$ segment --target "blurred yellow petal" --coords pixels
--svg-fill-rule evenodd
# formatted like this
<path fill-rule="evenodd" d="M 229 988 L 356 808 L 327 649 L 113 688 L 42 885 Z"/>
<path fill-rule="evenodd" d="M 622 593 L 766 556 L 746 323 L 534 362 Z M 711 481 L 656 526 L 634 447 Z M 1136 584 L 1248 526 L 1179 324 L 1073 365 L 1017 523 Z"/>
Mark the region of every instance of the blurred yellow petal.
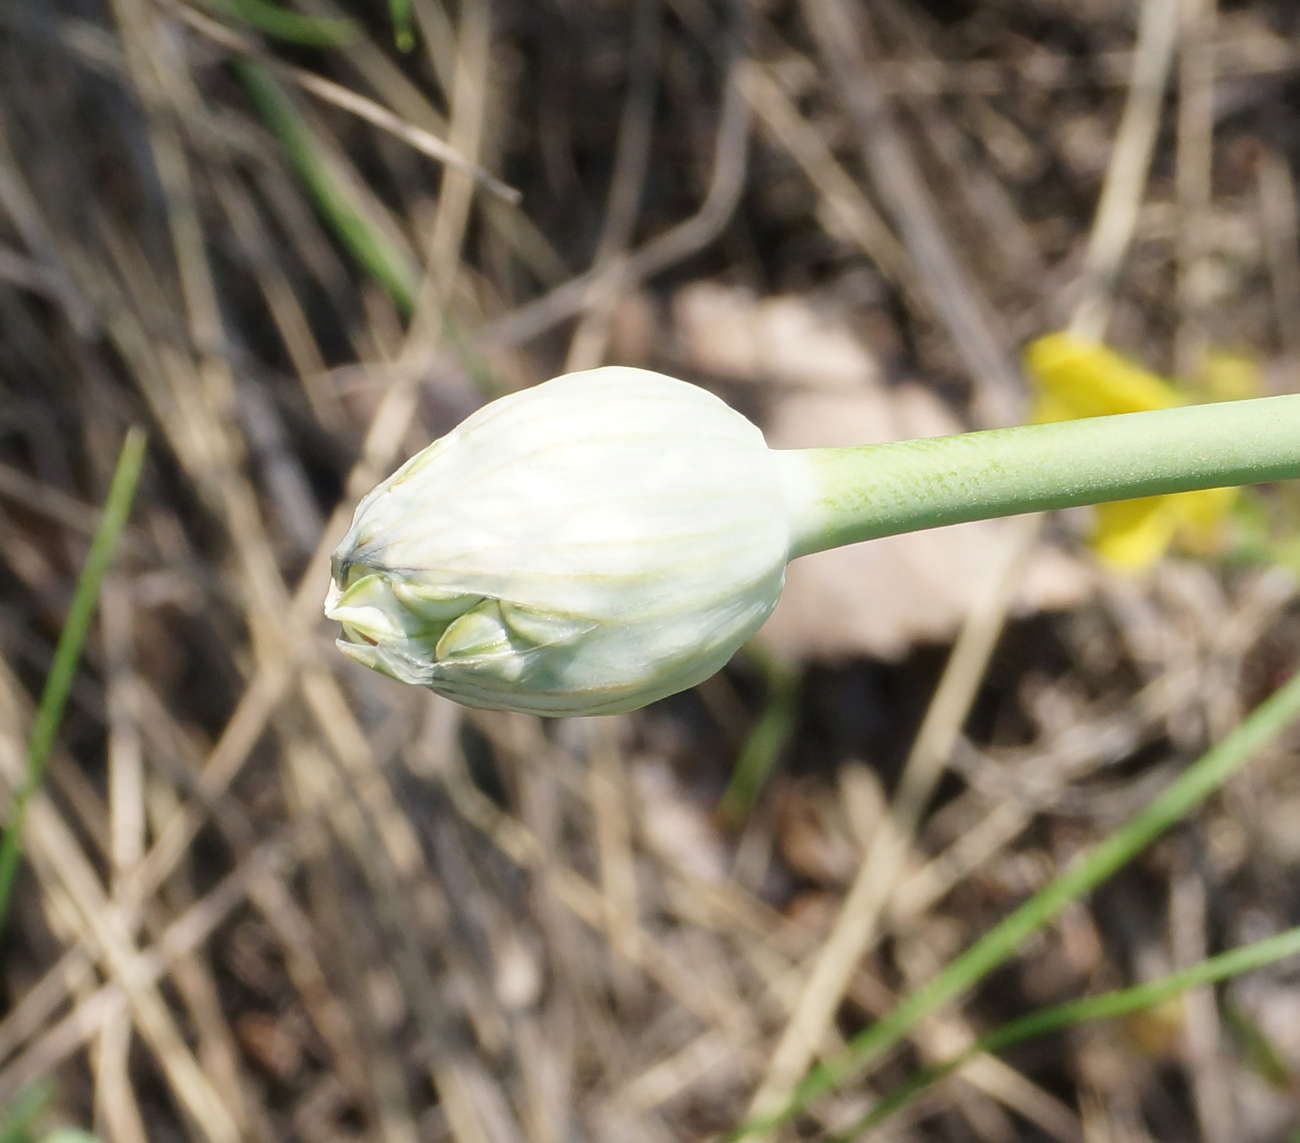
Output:
<path fill-rule="evenodd" d="M 1210 350 L 1206 356 L 1203 373 L 1203 384 L 1207 397 L 1213 401 L 1237 400 L 1257 397 L 1265 394 L 1266 388 L 1261 370 L 1255 360 L 1250 356 L 1218 350 Z"/>
<path fill-rule="evenodd" d="M 1176 494 L 1165 498 L 1173 503 L 1179 518 L 1180 525 L 1187 528 L 1198 529 L 1214 528 L 1227 515 L 1238 497 L 1240 489 L 1236 487 L 1226 487 Z"/>
<path fill-rule="evenodd" d="M 1040 393 L 1033 405 L 1030 418 L 1033 423 L 1049 423 L 1076 419 L 1079 415 L 1070 403 L 1059 399 L 1049 394 Z"/>
<path fill-rule="evenodd" d="M 1040 409 L 1052 413 L 1049 417 L 1035 416 L 1036 420 L 1061 420 L 1167 408 L 1183 403 L 1176 390 L 1163 379 L 1101 344 L 1091 343 L 1062 332 L 1043 337 L 1030 344 L 1025 353 L 1026 364 L 1039 392 Z"/>
<path fill-rule="evenodd" d="M 1091 545 L 1099 558 L 1115 570 L 1137 573 L 1146 570 L 1162 556 L 1173 539 L 1178 525 L 1177 514 L 1169 510 L 1167 501 L 1172 498 L 1162 496 L 1106 503 L 1097 506 Z"/>
<path fill-rule="evenodd" d="M 1180 546 L 1197 555 L 1212 556 L 1221 549 L 1223 537 L 1222 525 L 1239 497 L 1240 488 L 1230 487 L 1185 493 L 1168 497 L 1178 517 L 1176 537 Z"/>
<path fill-rule="evenodd" d="M 1037 393 L 1032 419 L 1039 423 L 1167 408 L 1184 403 L 1183 395 L 1167 381 L 1104 346 L 1061 332 L 1038 339 L 1027 347 L 1024 359 Z M 1142 572 L 1156 562 L 1175 539 L 1198 553 L 1209 554 L 1217 548 L 1220 523 L 1233 506 L 1239 490 L 1222 488 L 1097 505 L 1091 545 L 1100 559 L 1118 571 Z M 1220 352 L 1207 355 L 1204 379 L 1207 393 L 1215 399 L 1233 399 L 1259 395 L 1264 389 L 1257 366 L 1248 358 Z"/>

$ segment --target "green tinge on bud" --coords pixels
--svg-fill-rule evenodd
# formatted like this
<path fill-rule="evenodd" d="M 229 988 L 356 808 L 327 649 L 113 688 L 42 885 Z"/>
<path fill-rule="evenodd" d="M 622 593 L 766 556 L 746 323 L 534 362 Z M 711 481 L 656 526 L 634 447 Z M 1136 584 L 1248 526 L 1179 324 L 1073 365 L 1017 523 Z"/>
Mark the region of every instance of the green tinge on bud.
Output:
<path fill-rule="evenodd" d="M 704 389 L 645 370 L 610 367 L 570 374 L 495 401 L 421 452 L 365 497 L 333 559 L 333 579 L 325 614 L 343 624 L 338 646 L 353 659 L 401 681 L 422 685 L 469 705 L 552 715 L 604 714 L 630 710 L 695 684 L 719 669 L 772 612 L 782 586 L 791 536 L 780 465 L 755 426 Z"/>

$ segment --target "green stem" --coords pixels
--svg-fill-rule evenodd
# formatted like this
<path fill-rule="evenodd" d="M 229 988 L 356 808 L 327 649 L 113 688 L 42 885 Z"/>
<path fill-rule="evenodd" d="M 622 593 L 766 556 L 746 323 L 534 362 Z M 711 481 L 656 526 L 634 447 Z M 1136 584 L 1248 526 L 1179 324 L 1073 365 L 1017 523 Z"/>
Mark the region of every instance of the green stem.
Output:
<path fill-rule="evenodd" d="M 979 519 L 1231 485 L 1259 483 L 1300 477 L 1300 394 L 1034 425 L 862 447 L 777 452 L 786 470 L 794 529 L 792 557 L 887 535 Z"/>
<path fill-rule="evenodd" d="M 33 724 L 22 785 L 15 793 L 0 848 L 0 930 L 4 925 L 20 855 L 23 824 L 28 803 L 41 784 L 80 657 L 84 639 L 94 613 L 100 584 L 108 567 L 118 537 L 127 520 L 143 462 L 146 440 L 144 431 L 137 427 L 130 428 L 123 444 L 100 523 L 83 566 L 56 648 Z"/>

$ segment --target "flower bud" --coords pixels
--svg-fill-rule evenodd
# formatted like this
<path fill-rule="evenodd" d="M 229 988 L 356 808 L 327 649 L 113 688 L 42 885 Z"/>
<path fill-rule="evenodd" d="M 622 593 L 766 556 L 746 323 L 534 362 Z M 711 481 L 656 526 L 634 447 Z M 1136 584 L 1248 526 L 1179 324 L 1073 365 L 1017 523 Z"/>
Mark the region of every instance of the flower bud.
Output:
<path fill-rule="evenodd" d="M 342 624 L 341 651 L 402 682 L 423 685 L 468 705 L 552 715 L 604 714 L 629 710 L 698 683 L 720 668 L 769 615 L 781 591 L 790 538 L 780 467 L 756 427 L 705 389 L 639 368 L 608 367 L 563 376 L 489 404 L 413 458 L 361 501 L 347 536 L 334 553 L 326 615 Z"/>

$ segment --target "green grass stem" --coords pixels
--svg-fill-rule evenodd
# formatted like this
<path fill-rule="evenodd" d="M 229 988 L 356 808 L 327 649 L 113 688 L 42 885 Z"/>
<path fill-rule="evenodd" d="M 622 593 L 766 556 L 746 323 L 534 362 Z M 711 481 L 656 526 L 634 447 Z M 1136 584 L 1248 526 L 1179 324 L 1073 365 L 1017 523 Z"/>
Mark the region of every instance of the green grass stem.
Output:
<path fill-rule="evenodd" d="M 0 1116 L 0 1143 L 30 1143 L 34 1138 L 34 1125 L 37 1119 L 46 1109 L 50 1101 L 51 1090 L 48 1082 L 41 1080 L 33 1083 L 21 1089 Z"/>
<path fill-rule="evenodd" d="M 207 0 L 208 6 L 239 20 L 267 35 L 306 46 L 325 47 L 340 47 L 355 43 L 360 37 L 360 28 L 351 20 L 305 15 L 262 0 Z"/>
<path fill-rule="evenodd" d="M 740 751 L 731 777 L 718 805 L 718 816 L 732 829 L 743 825 L 754 805 L 775 762 L 790 741 L 796 729 L 803 678 L 802 672 L 751 645 L 750 654 L 762 671 L 768 684 L 768 695 L 760 716 Z"/>
<path fill-rule="evenodd" d="M 1162 1003 L 1189 990 L 1230 979 L 1300 953 L 1300 926 L 1282 933 L 1205 960 L 1185 970 L 1130 988 L 1080 999 L 1037 1011 L 996 1028 L 955 1058 L 927 1068 L 880 1101 L 872 1111 L 843 1135 L 831 1136 L 827 1143 L 844 1143 L 877 1126 L 931 1086 L 956 1071 L 976 1055 L 1004 1051 L 1025 1041 L 1082 1023 L 1128 1015 Z"/>
<path fill-rule="evenodd" d="M 97 603 L 100 585 L 111 560 L 118 537 L 127 522 L 144 459 L 146 438 L 142 429 L 133 426 L 126 434 L 98 529 L 85 560 L 40 699 L 30 737 L 22 786 L 15 792 L 0 847 L 0 932 L 7 918 L 9 902 L 21 852 L 21 836 L 28 803 L 41 784 Z"/>
<path fill-rule="evenodd" d="M 229 64 L 247 91 L 267 124 L 273 131 L 337 237 L 405 315 L 413 313 L 420 283 L 420 270 L 375 219 L 354 182 L 304 118 L 288 94 L 267 68 L 250 59 L 235 59 Z"/>
<path fill-rule="evenodd" d="M 872 1064 L 910 1034 L 916 1025 L 965 993 L 1017 951 L 1028 938 L 1045 928 L 1066 905 L 1090 892 L 1208 798 L 1300 716 L 1300 677 L 1298 673 L 1250 713 L 1235 730 L 1188 767 L 1168 788 L 902 1002 L 896 1008 L 859 1034 L 839 1057 L 814 1069 L 799 1085 L 787 1107 L 772 1117 L 739 1126 L 726 1137 L 730 1141 L 789 1122 L 813 1101 Z"/>
<path fill-rule="evenodd" d="M 412 9 L 411 0 L 389 0 L 390 16 L 394 30 L 395 43 L 400 51 L 409 52 L 414 48 L 415 40 L 412 22 Z"/>

